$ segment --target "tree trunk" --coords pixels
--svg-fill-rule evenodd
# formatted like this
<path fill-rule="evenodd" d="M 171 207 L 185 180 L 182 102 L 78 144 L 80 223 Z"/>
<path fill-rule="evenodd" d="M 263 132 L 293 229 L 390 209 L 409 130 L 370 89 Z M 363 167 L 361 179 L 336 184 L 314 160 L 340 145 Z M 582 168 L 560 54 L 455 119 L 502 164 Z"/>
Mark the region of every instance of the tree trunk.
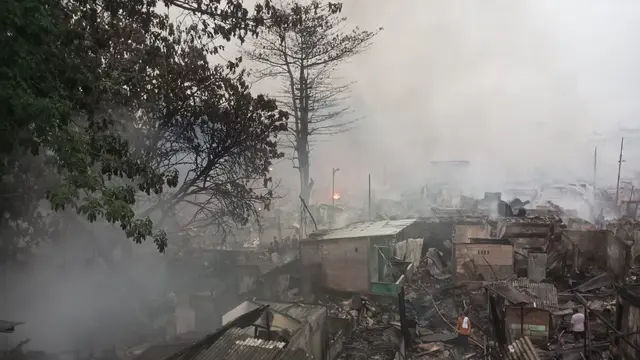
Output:
<path fill-rule="evenodd" d="M 304 63 L 300 65 L 299 76 L 299 121 L 299 132 L 297 140 L 298 163 L 301 185 L 301 196 L 305 203 L 309 204 L 310 197 L 313 184 L 312 180 L 310 178 L 310 150 L 308 138 L 309 138 L 309 109 L 308 86 L 305 71 Z"/>
<path fill-rule="evenodd" d="M 297 151 L 298 155 L 298 168 L 300 179 L 300 195 L 305 202 L 305 203 L 309 204 L 311 189 L 312 185 L 310 179 L 310 173 L 309 152 L 307 142 L 307 140 L 301 137 L 298 141 L 298 147 Z"/>

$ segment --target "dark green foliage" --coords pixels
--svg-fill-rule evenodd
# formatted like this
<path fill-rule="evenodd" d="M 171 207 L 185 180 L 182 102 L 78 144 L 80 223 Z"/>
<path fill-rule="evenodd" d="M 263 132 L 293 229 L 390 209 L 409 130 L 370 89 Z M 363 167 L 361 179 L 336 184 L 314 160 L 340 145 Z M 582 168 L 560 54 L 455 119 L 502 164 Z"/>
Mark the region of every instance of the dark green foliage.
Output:
<path fill-rule="evenodd" d="M 100 219 L 120 224 L 126 235 L 139 243 L 152 235 L 160 252 L 167 247 L 166 233 L 155 229 L 149 217 L 136 217 L 135 204 L 140 193 L 154 196 L 176 187 L 155 209 L 165 211 L 199 193 L 216 205 L 207 206 L 219 220 L 246 221 L 256 203 L 267 204 L 273 194 L 267 191 L 260 192 L 250 186 L 258 178 L 270 182 L 267 170 L 273 158 L 280 157 L 273 140 L 284 127 L 285 114 L 278 111 L 273 101 L 251 95 L 236 62 L 223 66 L 211 66 L 206 57 L 219 51 L 213 40 L 241 38 L 256 32 L 271 7 L 268 3 L 258 5 L 252 17 L 239 1 L 202 0 L 165 2 L 191 11 L 200 16 L 189 28 L 180 28 L 170 23 L 167 16 L 156 11 L 158 0 L 5 0 L 0 2 L 0 185 L 0 236 L 3 256 L 11 258 L 30 243 L 49 238 L 60 226 L 51 222 L 56 218 L 42 210 L 41 200 L 48 199 L 54 211 L 75 210 L 93 222 Z M 179 172 L 190 170 L 181 183 Z M 190 165 L 179 161 L 188 158 Z"/>

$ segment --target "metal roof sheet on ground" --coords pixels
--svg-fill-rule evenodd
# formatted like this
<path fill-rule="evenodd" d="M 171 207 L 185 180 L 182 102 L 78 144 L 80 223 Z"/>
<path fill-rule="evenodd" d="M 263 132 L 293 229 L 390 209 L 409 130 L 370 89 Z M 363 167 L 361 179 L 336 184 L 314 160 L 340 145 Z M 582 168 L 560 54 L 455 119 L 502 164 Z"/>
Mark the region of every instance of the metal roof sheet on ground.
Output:
<path fill-rule="evenodd" d="M 489 286 L 493 291 L 502 296 L 510 302 L 514 304 L 526 304 L 538 308 L 553 311 L 558 309 L 558 294 L 557 290 L 553 284 L 537 282 L 532 281 L 527 278 L 521 278 L 503 282 L 495 282 Z"/>
<path fill-rule="evenodd" d="M 321 240 L 342 239 L 368 237 L 387 236 L 393 236 L 399 233 L 407 227 L 416 222 L 416 219 L 408 219 L 404 220 L 389 220 L 374 222 L 360 222 L 351 224 L 339 229 L 319 231 L 312 233 L 309 237 L 309 239 L 316 240 Z"/>
<path fill-rule="evenodd" d="M 326 307 L 319 305 L 315 305 L 299 303 L 294 303 L 280 302 L 256 299 L 251 299 L 242 303 L 235 308 L 223 315 L 223 324 L 228 323 L 240 315 L 266 305 L 270 311 L 275 314 L 279 314 L 289 319 L 293 320 L 296 324 L 310 323 L 315 326 L 317 322 L 321 321 L 322 316 L 326 314 Z"/>
<path fill-rule="evenodd" d="M 315 305 L 299 303 L 293 303 L 269 301 L 267 300 L 253 299 L 252 302 L 262 305 L 268 305 L 271 310 L 287 315 L 296 320 L 303 322 L 306 320 L 321 316 L 326 313 L 326 307 L 319 305 Z"/>
<path fill-rule="evenodd" d="M 268 341 L 254 338 L 246 334 L 244 330 L 239 328 L 229 329 L 229 330 L 210 346 L 192 352 L 188 350 L 184 352 L 174 360 L 219 360 L 223 359 L 228 360 L 310 360 L 313 358 L 301 349 L 285 349 L 286 343 L 275 341 Z"/>

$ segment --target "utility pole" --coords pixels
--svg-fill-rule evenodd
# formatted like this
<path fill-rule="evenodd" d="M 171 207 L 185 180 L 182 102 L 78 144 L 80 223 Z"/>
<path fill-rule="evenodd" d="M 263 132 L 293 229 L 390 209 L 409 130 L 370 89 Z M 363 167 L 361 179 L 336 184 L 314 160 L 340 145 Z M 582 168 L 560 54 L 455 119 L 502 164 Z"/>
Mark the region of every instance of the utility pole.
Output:
<path fill-rule="evenodd" d="M 372 218 L 371 215 L 371 174 L 369 174 L 368 179 L 368 218 L 370 222 Z"/>
<path fill-rule="evenodd" d="M 615 200 L 616 207 L 618 207 L 619 196 L 620 182 L 621 168 L 623 160 L 622 161 L 623 151 L 624 137 L 622 137 L 621 142 L 619 158 L 618 164 L 619 164 L 618 168 L 617 179 L 616 193 Z"/>
<path fill-rule="evenodd" d="M 383 185 L 385 188 L 386 190 L 387 182 L 387 169 L 386 165 L 387 164 L 383 165 Z"/>
<path fill-rule="evenodd" d="M 592 198 L 591 215 L 593 220 L 596 220 L 598 208 L 597 201 L 597 183 L 596 185 L 597 177 L 597 145 L 594 149 L 593 171 L 592 192 Z"/>
<path fill-rule="evenodd" d="M 341 169 L 337 168 L 333 168 L 332 171 L 332 206 L 335 206 L 336 195 L 335 190 L 335 177 L 336 173 Z"/>
<path fill-rule="evenodd" d="M 592 187 L 593 185 L 594 198 L 594 202 L 595 200 L 596 189 L 597 173 L 597 145 L 594 149 L 594 153 L 593 170 L 593 182 Z"/>

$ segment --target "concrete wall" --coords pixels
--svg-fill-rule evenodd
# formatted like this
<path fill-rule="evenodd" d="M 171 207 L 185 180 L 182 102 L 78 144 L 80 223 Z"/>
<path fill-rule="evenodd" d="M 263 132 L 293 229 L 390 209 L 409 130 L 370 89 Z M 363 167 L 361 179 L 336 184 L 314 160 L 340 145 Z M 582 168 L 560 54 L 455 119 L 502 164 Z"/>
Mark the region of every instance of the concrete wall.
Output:
<path fill-rule="evenodd" d="M 631 246 L 608 230 L 566 230 L 562 232 L 563 248 L 570 252 L 574 252 L 571 257 L 575 271 L 579 271 L 584 268 L 590 266 L 596 266 L 602 270 L 613 273 L 616 278 L 621 281 L 624 279 L 631 264 Z"/>
<path fill-rule="evenodd" d="M 631 245 L 628 244 L 623 240 L 617 237 L 612 233 L 608 231 L 607 238 L 607 271 L 613 274 L 618 281 L 624 281 L 632 262 Z"/>
<path fill-rule="evenodd" d="M 606 269 L 607 257 L 602 255 L 607 254 L 607 231 L 577 230 L 564 230 L 562 233 L 563 241 L 565 243 L 565 248 L 569 248 L 573 243 L 573 249 L 569 251 L 577 252 L 572 255 L 574 271 L 579 271 L 588 266 L 595 266 L 602 269 Z"/>
<path fill-rule="evenodd" d="M 369 238 L 358 238 L 354 239 L 345 239 L 318 241 L 310 240 L 301 242 L 301 260 L 304 268 L 310 268 L 320 264 L 318 278 L 314 279 L 319 285 L 327 289 L 338 291 L 365 293 L 369 292 L 369 264 L 368 260 L 369 248 Z"/>
<path fill-rule="evenodd" d="M 599 252 L 603 254 L 606 248 L 606 240 L 608 231 L 604 230 L 563 230 L 561 235 L 568 237 L 577 247 L 579 251 L 590 254 Z"/>
<path fill-rule="evenodd" d="M 485 280 L 495 280 L 504 279 L 509 276 L 513 275 L 513 266 L 514 262 L 513 253 L 513 245 L 482 243 L 458 243 L 454 245 L 454 259 L 456 272 L 455 277 L 457 281 L 466 280 L 478 280 L 469 278 L 468 273 L 465 268 L 465 264 L 472 260 L 476 270 L 481 274 Z M 499 279 L 496 279 L 493 273 L 494 271 Z"/>
<path fill-rule="evenodd" d="M 469 243 L 471 238 L 490 238 L 490 227 L 486 224 L 457 224 L 454 228 L 453 241 L 456 243 Z"/>
<path fill-rule="evenodd" d="M 546 278 L 547 264 L 547 253 L 539 252 L 529 252 L 528 254 L 527 261 L 528 265 L 527 270 L 527 276 L 530 280 L 537 281 L 541 281 Z"/>

